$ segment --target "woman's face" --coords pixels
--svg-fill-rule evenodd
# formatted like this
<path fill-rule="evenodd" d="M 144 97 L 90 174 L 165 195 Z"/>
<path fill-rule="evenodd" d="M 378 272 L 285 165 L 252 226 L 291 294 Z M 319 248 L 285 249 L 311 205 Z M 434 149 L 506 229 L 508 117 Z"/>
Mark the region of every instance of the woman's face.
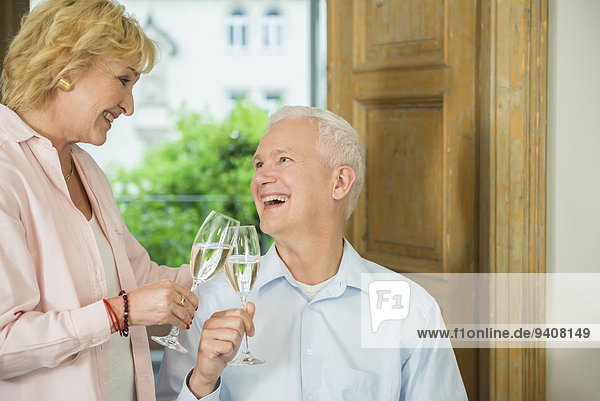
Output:
<path fill-rule="evenodd" d="M 66 91 L 57 90 L 54 106 L 61 130 L 67 142 L 83 142 L 101 146 L 106 140 L 107 132 L 116 118 L 123 114 L 128 116 L 134 113 L 134 104 L 132 92 L 134 84 L 139 80 L 139 74 L 131 67 L 136 60 L 132 59 L 124 62 L 116 62 L 101 57 L 89 69 L 72 81 L 70 90 Z"/>

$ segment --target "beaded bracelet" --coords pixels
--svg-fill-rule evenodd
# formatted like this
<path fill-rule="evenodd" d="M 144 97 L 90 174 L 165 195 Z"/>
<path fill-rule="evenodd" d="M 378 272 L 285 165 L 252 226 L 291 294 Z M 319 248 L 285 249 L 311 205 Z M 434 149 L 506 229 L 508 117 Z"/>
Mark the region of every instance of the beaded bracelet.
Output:
<path fill-rule="evenodd" d="M 107 308 L 113 327 L 115 330 L 115 332 L 120 332 L 120 325 L 117 314 L 116 313 L 110 304 L 106 299 L 103 299 L 106 308 Z"/>
<path fill-rule="evenodd" d="M 118 295 L 123 297 L 124 305 L 124 323 L 123 327 L 120 331 L 121 336 L 127 337 L 129 333 L 128 314 L 129 314 L 128 303 L 127 293 L 123 290 L 121 290 Z"/>

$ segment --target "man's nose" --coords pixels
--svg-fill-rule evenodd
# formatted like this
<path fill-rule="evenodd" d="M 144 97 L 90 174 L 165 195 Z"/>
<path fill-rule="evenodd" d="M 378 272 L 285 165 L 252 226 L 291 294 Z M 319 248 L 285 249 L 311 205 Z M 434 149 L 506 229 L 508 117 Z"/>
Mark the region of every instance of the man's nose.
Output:
<path fill-rule="evenodd" d="M 254 183 L 257 185 L 262 185 L 275 182 L 276 178 L 272 170 L 269 169 L 264 167 L 262 167 L 258 170 L 257 170 L 253 178 Z"/>

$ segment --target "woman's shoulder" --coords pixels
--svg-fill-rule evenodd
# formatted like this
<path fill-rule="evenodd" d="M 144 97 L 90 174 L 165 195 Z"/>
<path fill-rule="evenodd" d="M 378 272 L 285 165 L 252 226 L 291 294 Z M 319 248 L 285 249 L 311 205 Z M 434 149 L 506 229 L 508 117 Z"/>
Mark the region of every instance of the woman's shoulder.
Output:
<path fill-rule="evenodd" d="M 8 188 L 15 189 L 23 185 L 26 180 L 23 169 L 30 161 L 29 159 L 17 142 L 11 140 L 10 137 L 3 136 L 0 129 L 0 177 L 3 177 L 0 181 L 0 188 Z"/>

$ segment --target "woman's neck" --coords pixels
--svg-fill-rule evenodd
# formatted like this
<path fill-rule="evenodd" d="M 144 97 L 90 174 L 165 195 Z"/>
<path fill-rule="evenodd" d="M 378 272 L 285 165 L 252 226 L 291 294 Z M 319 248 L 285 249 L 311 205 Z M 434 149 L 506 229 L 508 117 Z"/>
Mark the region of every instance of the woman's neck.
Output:
<path fill-rule="evenodd" d="M 38 109 L 26 110 L 18 113 L 21 119 L 29 126 L 40 135 L 48 139 L 57 151 L 59 158 L 63 175 L 67 175 L 71 170 L 71 159 L 70 150 L 72 143 L 68 142 L 64 136 L 58 132 L 61 130 L 56 129 L 54 123 L 57 119 L 52 115 L 52 111 L 49 107 L 42 109 Z"/>

